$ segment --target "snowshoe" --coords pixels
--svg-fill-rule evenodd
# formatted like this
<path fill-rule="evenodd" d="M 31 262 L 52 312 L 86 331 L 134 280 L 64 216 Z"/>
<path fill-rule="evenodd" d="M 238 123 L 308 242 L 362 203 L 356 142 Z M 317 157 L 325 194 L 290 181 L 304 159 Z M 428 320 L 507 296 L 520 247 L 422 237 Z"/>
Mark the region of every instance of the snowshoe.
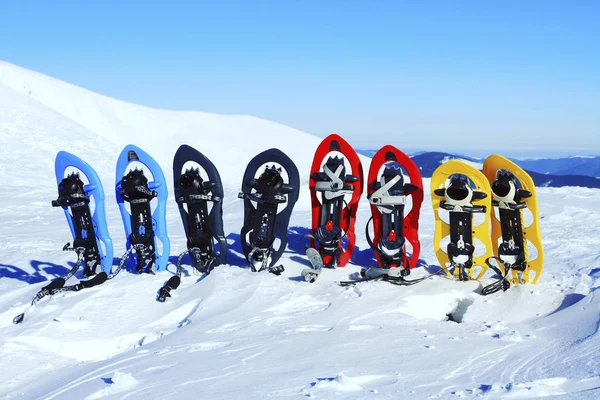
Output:
<path fill-rule="evenodd" d="M 159 292 L 158 300 L 164 303 L 170 292 L 179 286 L 182 270 L 181 264 L 184 256 L 189 253 L 194 269 L 201 273 L 208 274 L 215 266 L 226 263 L 227 251 L 227 243 L 224 233 L 222 216 L 223 188 L 220 176 L 214 164 L 200 152 L 187 145 L 181 145 L 176 153 L 173 162 L 174 192 L 187 238 L 187 250 L 179 255 L 176 267 L 176 273 Z M 202 179 L 201 168 L 206 175 L 207 179 Z M 194 164 L 190 167 L 184 167 L 189 162 Z"/>
<path fill-rule="evenodd" d="M 489 212 L 491 205 L 490 183 L 479 170 L 461 161 L 451 160 L 438 167 L 434 172 L 431 179 L 432 200 L 436 223 L 434 238 L 434 246 L 438 260 L 441 266 L 449 276 L 455 276 L 458 280 L 481 279 L 487 270 L 488 266 L 485 262 L 492 253 L 492 248 L 489 231 Z M 476 212 L 485 216 L 484 221 L 476 227 L 473 223 L 473 216 Z M 447 210 L 449 215 L 448 221 L 441 219 L 441 209 Z M 449 236 L 449 242 L 446 249 L 442 248 L 441 241 Z M 475 249 L 475 239 L 479 240 L 485 248 L 481 249 Z M 475 269 L 480 270 L 475 277 Z"/>
<path fill-rule="evenodd" d="M 494 253 L 497 263 L 503 269 L 504 277 L 511 271 L 513 283 L 536 283 L 541 275 L 543 267 L 544 258 L 539 221 L 539 213 L 535 185 L 529 174 L 511 161 L 501 156 L 493 154 L 486 159 L 483 166 L 483 172 L 491 184 L 491 188 L 493 199 L 489 214 L 492 222 L 492 239 Z M 529 209 L 533 217 L 533 221 L 529 226 L 525 226 L 523 218 L 524 209 Z M 535 247 L 538 256 L 532 259 L 528 247 L 529 242 Z"/>
<path fill-rule="evenodd" d="M 127 259 L 130 254 L 134 253 L 136 273 L 152 273 L 166 269 L 170 248 L 170 244 L 166 229 L 166 201 L 169 194 L 163 172 L 155 160 L 142 150 L 134 145 L 128 145 L 123 150 L 118 159 L 116 173 L 116 198 L 121 214 L 127 239 L 126 243 L 128 251 L 123 255 L 123 259 Z M 156 197 L 157 205 L 153 213 L 151 203 Z M 138 164 L 132 169 L 126 170 L 133 162 Z M 151 174 L 153 180 L 149 181 L 147 173 Z M 129 204 L 129 212 L 125 203 Z"/>
<path fill-rule="evenodd" d="M 278 149 L 269 149 L 259 154 L 251 160 L 245 171 L 242 184 L 242 190 L 237 197 L 244 199 L 244 222 L 240 235 L 242 250 L 253 271 L 270 270 L 277 274 L 282 272 L 282 268 L 274 266 L 287 247 L 288 237 L 287 229 L 293 208 L 298 198 L 300 181 L 297 167 L 290 158 Z M 283 174 L 284 170 L 288 178 L 286 183 Z M 276 239 L 280 240 L 277 247 L 274 247 Z"/>
<path fill-rule="evenodd" d="M 379 150 L 372 159 L 369 171 L 367 191 L 371 207 L 374 235 L 371 240 L 368 222 L 365 231 L 367 241 L 374 252 L 380 268 L 402 268 L 402 276 L 408 275 L 411 269 L 417 265 L 420 253 L 420 243 L 418 237 L 418 222 L 423 196 L 423 189 L 422 178 L 418 167 L 407 155 L 394 147 L 388 145 Z M 411 196 L 412 206 L 408 214 L 404 216 L 407 196 Z M 403 169 L 408 175 L 411 183 L 404 183 Z M 406 240 L 412 248 L 410 256 L 406 253 Z"/>
<path fill-rule="evenodd" d="M 31 302 L 31 307 L 46 296 L 66 291 L 78 291 L 84 288 L 93 287 L 106 281 L 111 272 L 113 259 L 113 245 L 108 232 L 104 204 L 104 191 L 100 180 L 97 174 L 91 166 L 76 156 L 62 150 L 57 155 L 55 162 L 55 174 L 58 185 L 58 198 L 52 201 L 52 207 L 61 207 L 64 212 L 73 237 L 73 247 L 69 242 L 63 247 L 63 251 L 74 251 L 78 258 L 72 269 L 64 276 L 57 278 L 38 292 Z M 83 275 L 94 278 L 65 287 L 66 282 L 84 265 Z M 14 324 L 22 322 L 24 318 L 24 312 L 13 319 Z M 67 169 L 72 167 L 79 171 L 67 173 Z M 94 202 L 94 212 L 90 208 L 90 201 Z M 89 183 L 84 183 L 82 175 Z"/>
<path fill-rule="evenodd" d="M 358 205 L 363 189 L 363 172 L 360 159 L 352 147 L 342 138 L 336 134 L 332 134 L 323 140 L 316 150 L 311 169 L 310 182 L 310 188 L 312 208 L 312 230 L 310 236 L 310 247 L 317 249 L 322 259 L 324 267 L 329 268 L 344 267 L 350 259 L 355 245 L 356 237 L 354 228 Z M 331 152 L 341 153 L 341 157 L 337 155 L 330 155 Z M 351 170 L 351 174 L 346 174 L 348 165 Z M 351 196 L 349 201 L 344 200 L 346 195 Z M 346 242 L 344 247 L 344 238 Z"/>
<path fill-rule="evenodd" d="M 110 273 L 113 261 L 113 245 L 108 230 L 106 219 L 103 186 L 95 170 L 88 164 L 76 156 L 64 151 L 57 153 L 55 164 L 55 173 L 58 185 L 59 193 L 59 198 L 51 203 L 53 207 L 62 207 L 72 233 L 74 248 L 85 247 L 84 260 L 84 275 L 89 276 L 97 272 L 96 267 L 100 266 L 105 273 Z M 65 177 L 65 173 L 68 167 L 77 168 L 85 177 L 89 183 L 85 185 L 77 172 Z M 89 205 L 91 198 L 95 205 L 92 214 Z"/>

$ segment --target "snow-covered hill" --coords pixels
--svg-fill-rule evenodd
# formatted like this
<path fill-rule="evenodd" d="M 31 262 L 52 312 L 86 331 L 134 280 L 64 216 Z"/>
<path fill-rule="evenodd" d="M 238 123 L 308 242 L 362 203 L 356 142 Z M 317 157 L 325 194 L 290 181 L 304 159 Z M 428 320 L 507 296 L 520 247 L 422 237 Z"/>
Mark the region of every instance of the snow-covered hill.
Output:
<path fill-rule="evenodd" d="M 599 190 L 579 188 L 559 189 L 543 188 L 538 191 L 547 264 L 539 285 L 518 287 L 486 297 L 477 294 L 480 284 L 435 277 L 412 287 L 397 287 L 381 282 L 345 288 L 335 284 L 374 262 L 362 231 L 370 214 L 366 202 L 361 203 L 357 220 L 358 248 L 349 267 L 323 273 L 314 285 L 297 279 L 305 265 L 300 240 L 310 223 L 308 193 L 304 189 L 293 216 L 289 251 L 281 258 L 286 270 L 282 276 L 251 273 L 240 256 L 232 252 L 229 265 L 219 267 L 205 279 L 189 275 L 164 305 L 155 301 L 156 291 L 171 275 L 167 272 L 152 276 L 125 272 L 106 284 L 82 292 L 56 296 L 29 310 L 22 325 L 12 325 L 12 318 L 26 308 L 33 295 L 51 279 L 66 273 L 74 255 L 59 251 L 71 237 L 61 211 L 49 206 L 56 193 L 52 163 L 58 149 L 77 153 L 97 169 L 107 192 L 108 221 L 117 254 L 124 251 L 125 239 L 112 193 L 116 157 L 125 143 L 134 143 L 154 155 L 170 176 L 171 157 L 181 143 L 191 144 L 215 162 L 227 188 L 223 214 L 230 241 L 235 242 L 241 225 L 242 205 L 235 197 L 245 165 L 257 152 L 279 146 L 297 163 L 305 184 L 318 138 L 281 125 L 251 117 L 157 110 L 110 99 L 10 64 L 0 63 L 0 362 L 0 397 L 10 399 L 253 399 L 276 398 L 365 399 L 482 398 L 532 398 L 563 394 L 565 398 L 597 398 L 600 386 L 600 363 L 595 353 L 599 346 L 600 297 L 597 292 L 600 280 Z M 414 271 L 414 277 L 438 270 L 432 246 L 433 212 L 427 195 L 420 221 L 423 265 Z M 168 228 L 174 256 L 186 246 L 183 231 L 173 200 L 168 204 Z"/>

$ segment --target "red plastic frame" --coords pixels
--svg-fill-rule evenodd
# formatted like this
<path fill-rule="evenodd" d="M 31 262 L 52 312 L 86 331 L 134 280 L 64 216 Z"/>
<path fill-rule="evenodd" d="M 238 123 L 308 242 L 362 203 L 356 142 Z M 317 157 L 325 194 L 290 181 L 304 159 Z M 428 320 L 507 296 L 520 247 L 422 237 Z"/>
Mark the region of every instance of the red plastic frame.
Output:
<path fill-rule="evenodd" d="M 355 230 L 355 224 L 358 204 L 363 191 L 364 183 L 364 179 L 362 165 L 358 155 L 349 143 L 337 134 L 331 134 L 323 140 L 316 150 L 311 169 L 311 175 L 309 186 L 311 195 L 312 213 L 312 234 L 314 234 L 320 222 L 321 202 L 315 189 L 316 182 L 312 177 L 313 173 L 320 172 L 323 161 L 331 151 L 336 151 L 342 153 L 349 164 L 353 175 L 358 177 L 358 181 L 353 184 L 354 188 L 351 200 L 348 203 L 348 208 L 344 210 L 341 217 L 342 225 L 343 230 L 346 226 L 349 219 L 349 227 L 346 235 L 348 242 L 346 249 L 342 248 L 342 253 L 338 261 L 337 267 L 344 267 L 350 259 L 355 246 L 356 239 Z M 330 264 L 332 256 L 326 256 L 323 261 L 325 265 Z M 314 240 L 311 240 L 311 244 L 314 248 Z"/>
<path fill-rule="evenodd" d="M 417 186 L 418 190 L 409 194 L 412 198 L 412 209 L 404 218 L 404 233 L 405 239 L 411 243 L 413 250 L 408 262 L 411 269 L 415 268 L 418 262 L 420 253 L 420 243 L 418 237 L 418 222 L 420 214 L 420 210 L 424 196 L 422 178 L 420 171 L 416 164 L 404 153 L 395 147 L 390 145 L 386 145 L 377 152 L 372 159 L 369 170 L 368 179 L 367 192 L 369 196 L 375 191 L 373 183 L 379 179 L 378 172 L 383 164 L 390 161 L 396 161 L 404 168 L 410 179 L 410 183 Z M 382 233 L 382 215 L 375 205 L 371 205 L 371 210 L 373 218 L 373 225 L 374 233 L 373 244 L 378 243 Z M 379 254 L 375 252 L 376 259 L 381 268 L 382 265 Z"/>

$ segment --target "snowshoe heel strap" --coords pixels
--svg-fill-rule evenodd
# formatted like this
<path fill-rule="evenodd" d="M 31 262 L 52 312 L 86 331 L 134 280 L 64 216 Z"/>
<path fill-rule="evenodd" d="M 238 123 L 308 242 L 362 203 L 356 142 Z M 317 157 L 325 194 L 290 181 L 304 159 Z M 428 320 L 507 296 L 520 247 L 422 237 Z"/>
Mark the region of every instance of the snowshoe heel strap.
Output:
<path fill-rule="evenodd" d="M 180 277 L 176 276 L 172 276 L 167 282 L 159 291 L 158 298 L 156 299 L 160 302 L 165 302 L 167 297 L 171 297 L 170 292 L 172 290 L 176 290 L 180 284 Z"/>
<path fill-rule="evenodd" d="M 46 292 L 51 292 L 57 289 L 58 289 L 62 288 L 65 284 L 65 279 L 61 277 L 61 278 L 54 279 L 50 284 L 42 288 L 43 289 L 39 292 L 45 291 Z"/>
<path fill-rule="evenodd" d="M 447 248 L 447 252 L 450 257 L 451 258 L 462 255 L 466 255 L 467 256 L 472 257 L 474 250 L 475 249 L 473 245 L 469 243 L 463 243 L 462 247 L 461 247 L 456 243 L 452 243 L 452 242 L 448 244 Z"/>
<path fill-rule="evenodd" d="M 83 289 L 90 288 L 99 285 L 103 283 L 107 280 L 108 276 L 105 272 L 100 272 L 95 276 L 91 279 L 83 281 L 82 281 L 76 285 L 75 284 L 76 288 L 77 291 Z"/>

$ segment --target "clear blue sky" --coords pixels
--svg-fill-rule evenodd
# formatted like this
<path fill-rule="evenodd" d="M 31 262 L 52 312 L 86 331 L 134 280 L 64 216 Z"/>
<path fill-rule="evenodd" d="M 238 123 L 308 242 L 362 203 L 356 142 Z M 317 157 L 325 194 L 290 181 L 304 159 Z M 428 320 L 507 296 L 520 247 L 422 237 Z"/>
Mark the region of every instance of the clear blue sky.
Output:
<path fill-rule="evenodd" d="M 376 148 L 388 142 L 408 149 L 469 150 L 519 149 L 525 152 L 600 154 L 600 1 L 285 1 L 31 1 L 0 1 L 0 59 L 11 62 L 119 99 L 162 108 L 249 114 L 277 121 L 317 135 L 339 132 L 360 148 Z"/>

